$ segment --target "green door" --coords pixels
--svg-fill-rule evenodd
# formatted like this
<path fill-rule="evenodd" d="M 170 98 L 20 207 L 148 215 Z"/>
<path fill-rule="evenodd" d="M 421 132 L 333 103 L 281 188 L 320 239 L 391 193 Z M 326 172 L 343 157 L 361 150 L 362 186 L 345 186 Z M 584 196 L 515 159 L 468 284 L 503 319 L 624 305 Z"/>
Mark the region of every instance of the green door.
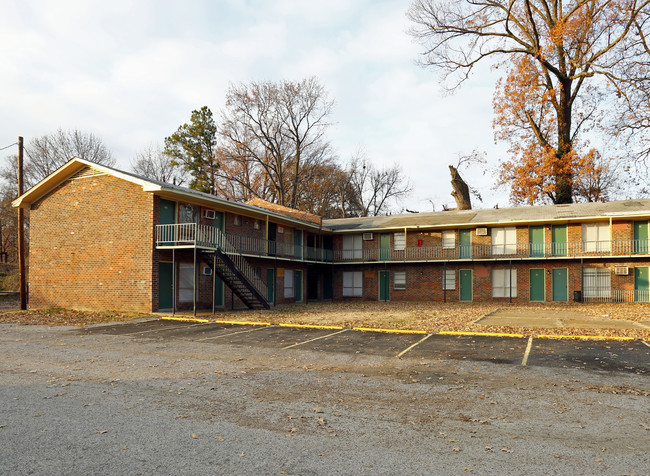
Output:
<path fill-rule="evenodd" d="M 173 305 L 173 264 L 170 262 L 159 262 L 159 297 L 158 306 L 159 310 L 166 309 L 172 309 Z"/>
<path fill-rule="evenodd" d="M 379 301 L 390 301 L 390 271 L 379 271 Z"/>
<path fill-rule="evenodd" d="M 459 229 L 459 258 L 472 258 L 471 235 L 471 229 Z"/>
<path fill-rule="evenodd" d="M 567 252 L 567 229 L 566 225 L 553 225 L 552 228 L 552 256 L 566 256 Z"/>
<path fill-rule="evenodd" d="M 545 301 L 545 281 L 544 277 L 545 269 L 530 269 L 529 272 L 530 294 L 529 297 L 530 301 Z"/>
<path fill-rule="evenodd" d="M 634 279 L 635 301 L 640 302 L 646 302 L 650 301 L 649 290 L 649 267 L 635 267 L 634 272 Z"/>
<path fill-rule="evenodd" d="M 224 304 L 224 283 L 219 276 L 213 273 L 213 279 L 215 280 L 214 285 L 214 303 L 215 307 L 222 307 Z"/>
<path fill-rule="evenodd" d="M 552 300 L 555 301 L 565 302 L 568 301 L 568 276 L 566 268 L 557 268 L 552 270 Z"/>
<path fill-rule="evenodd" d="M 529 255 L 532 257 L 544 257 L 544 230 L 543 226 L 530 226 L 529 229 Z"/>
<path fill-rule="evenodd" d="M 460 301 L 472 301 L 472 270 L 459 270 L 459 291 Z"/>
<path fill-rule="evenodd" d="M 382 233 L 379 238 L 380 254 L 379 260 L 386 261 L 390 259 L 390 234 L 386 233 Z"/>
<path fill-rule="evenodd" d="M 302 302 L 303 300 L 303 274 L 302 270 L 296 270 L 295 273 L 295 302 Z"/>
<path fill-rule="evenodd" d="M 323 274 L 323 300 L 331 300 L 333 297 L 333 277 L 331 272 L 325 271 Z"/>
<path fill-rule="evenodd" d="M 162 199 L 160 201 L 160 225 L 170 225 L 176 223 L 176 202 Z M 161 231 L 162 235 L 161 238 L 168 241 L 162 243 L 163 246 L 168 245 L 172 245 L 176 238 L 174 235 L 174 227 L 164 227 Z"/>
<path fill-rule="evenodd" d="M 275 295 L 274 297 L 275 287 L 275 274 L 274 269 L 270 268 L 266 271 L 267 299 L 267 301 L 272 304 L 274 301 Z"/>
<path fill-rule="evenodd" d="M 634 254 L 648 254 L 648 221 L 634 221 Z"/>

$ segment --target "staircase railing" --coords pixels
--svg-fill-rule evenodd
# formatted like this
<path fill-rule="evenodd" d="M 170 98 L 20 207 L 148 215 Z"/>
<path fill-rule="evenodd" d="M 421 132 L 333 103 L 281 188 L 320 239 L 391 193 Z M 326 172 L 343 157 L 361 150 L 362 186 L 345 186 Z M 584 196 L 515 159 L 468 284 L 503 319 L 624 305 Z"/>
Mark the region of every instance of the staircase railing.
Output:
<path fill-rule="evenodd" d="M 157 225 L 156 230 L 156 246 L 174 246 L 193 245 L 201 247 L 218 249 L 227 255 L 238 269 L 244 278 L 248 280 L 251 284 L 262 297 L 266 296 L 266 286 L 259 275 L 235 246 L 234 247 L 222 231 L 213 226 L 207 225 L 201 225 L 194 223 L 185 223 L 181 224 L 173 224 Z"/>
<path fill-rule="evenodd" d="M 214 229 L 215 246 L 228 256 L 244 277 L 255 289 L 262 297 L 266 296 L 266 286 L 259 275 L 245 258 L 229 241 L 221 231 L 213 227 L 206 227 Z"/>

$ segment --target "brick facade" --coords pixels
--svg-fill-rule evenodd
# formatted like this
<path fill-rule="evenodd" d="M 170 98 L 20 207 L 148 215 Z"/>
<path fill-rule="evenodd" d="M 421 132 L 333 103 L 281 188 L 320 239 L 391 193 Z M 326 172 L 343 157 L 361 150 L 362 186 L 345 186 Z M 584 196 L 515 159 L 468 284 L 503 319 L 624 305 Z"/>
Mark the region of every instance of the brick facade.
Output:
<path fill-rule="evenodd" d="M 79 309 L 126 309 L 147 312 L 152 311 L 153 267 L 153 196 L 142 192 L 143 188 L 107 174 L 67 180 L 30 207 L 30 251 L 29 308 L 65 307 Z"/>

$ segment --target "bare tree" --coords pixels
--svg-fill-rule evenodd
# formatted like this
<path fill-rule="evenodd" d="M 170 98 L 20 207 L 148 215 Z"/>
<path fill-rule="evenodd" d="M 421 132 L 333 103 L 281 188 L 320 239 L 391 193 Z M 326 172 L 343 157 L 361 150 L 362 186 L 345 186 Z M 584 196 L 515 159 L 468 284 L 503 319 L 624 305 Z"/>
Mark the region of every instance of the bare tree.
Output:
<path fill-rule="evenodd" d="M 134 173 L 150 179 L 179 185 L 183 185 L 187 180 L 187 174 L 182 167 L 172 162 L 172 158 L 166 153 L 160 145 L 149 144 L 149 145 L 137 153 L 131 163 L 131 167 Z"/>
<path fill-rule="evenodd" d="M 220 191 L 236 194 L 235 198 L 259 197 L 288 207 L 297 208 L 301 198 L 311 185 L 307 179 L 310 172 L 335 157 L 325 137 L 325 133 L 333 104 L 322 85 L 314 77 L 297 82 L 285 81 L 279 83 L 269 82 L 255 82 L 231 86 L 227 93 L 226 109 L 223 113 L 220 135 L 223 140 L 220 155 L 222 168 L 218 171 Z"/>
<path fill-rule="evenodd" d="M 27 188 L 33 186 L 70 160 L 75 157 L 107 166 L 114 166 L 115 160 L 111 152 L 99 137 L 91 133 L 83 132 L 77 129 L 65 130 L 59 128 L 55 133 L 34 138 L 25 146 L 26 158 L 24 165 L 24 180 Z M 2 172 L 3 177 L 12 188 L 16 181 L 16 163 L 15 156 L 9 159 Z"/>
<path fill-rule="evenodd" d="M 403 175 L 401 169 L 398 165 L 379 169 L 374 167 L 367 159 L 363 151 L 357 151 L 350 162 L 349 169 L 349 180 L 352 195 L 347 201 L 346 216 L 377 216 L 390 212 L 396 201 L 405 198 L 410 193 L 411 189 L 409 182 Z"/>

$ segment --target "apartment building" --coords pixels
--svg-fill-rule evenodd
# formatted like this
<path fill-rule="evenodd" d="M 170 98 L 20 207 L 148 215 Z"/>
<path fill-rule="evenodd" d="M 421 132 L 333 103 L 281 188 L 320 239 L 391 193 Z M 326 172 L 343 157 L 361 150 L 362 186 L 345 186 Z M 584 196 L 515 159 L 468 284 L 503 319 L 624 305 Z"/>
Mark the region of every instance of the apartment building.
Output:
<path fill-rule="evenodd" d="M 30 210 L 29 303 L 30 308 L 51 307 L 153 311 L 213 310 L 239 308 L 267 308 L 277 304 L 335 300 L 372 300 L 500 302 L 648 301 L 650 257 L 648 235 L 650 200 L 437 212 L 362 218 L 326 219 L 259 200 L 238 203 L 74 158 L 12 203 Z"/>

